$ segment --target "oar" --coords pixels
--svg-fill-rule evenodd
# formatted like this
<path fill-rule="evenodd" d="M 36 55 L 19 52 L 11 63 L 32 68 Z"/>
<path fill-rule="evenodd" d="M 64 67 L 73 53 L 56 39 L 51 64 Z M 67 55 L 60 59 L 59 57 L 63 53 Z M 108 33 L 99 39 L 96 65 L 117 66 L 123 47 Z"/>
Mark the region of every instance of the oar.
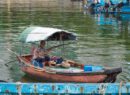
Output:
<path fill-rule="evenodd" d="M 17 56 L 18 56 L 20 55 L 10 49 L 8 47 L 7 50 L 11 52 Z"/>

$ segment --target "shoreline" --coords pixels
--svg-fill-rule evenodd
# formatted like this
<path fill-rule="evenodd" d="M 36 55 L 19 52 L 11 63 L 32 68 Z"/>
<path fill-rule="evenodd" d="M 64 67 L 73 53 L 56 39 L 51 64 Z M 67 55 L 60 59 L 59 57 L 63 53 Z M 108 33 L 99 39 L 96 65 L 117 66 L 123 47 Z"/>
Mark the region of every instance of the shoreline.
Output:
<path fill-rule="evenodd" d="M 35 9 L 33 10 L 41 9 L 47 11 L 45 10 L 50 11 L 50 10 L 54 11 L 58 11 L 56 10 L 61 11 L 73 11 L 71 10 L 81 11 L 83 6 L 83 5 L 82 1 L 78 1 L 64 0 L 49 0 L 51 1 L 45 0 L 36 0 L 38 1 L 34 0 L 6 0 L 8 1 L 4 0 L 1 0 L 0 3 L 0 8 L 7 9 L 8 11 L 19 10 L 25 10 L 30 9 L 28 10 Z"/>

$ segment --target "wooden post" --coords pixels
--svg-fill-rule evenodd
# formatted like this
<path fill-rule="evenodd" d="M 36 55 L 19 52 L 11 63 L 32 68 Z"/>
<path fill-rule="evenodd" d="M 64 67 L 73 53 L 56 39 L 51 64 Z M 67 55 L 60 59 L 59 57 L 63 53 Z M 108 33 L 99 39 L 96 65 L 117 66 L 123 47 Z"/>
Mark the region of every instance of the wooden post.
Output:
<path fill-rule="evenodd" d="M 87 0 L 83 0 L 82 3 L 83 8 L 84 10 L 87 3 Z"/>
<path fill-rule="evenodd" d="M 7 11 L 10 12 L 11 8 L 11 0 L 7 0 Z"/>
<path fill-rule="evenodd" d="M 87 0 L 83 0 L 83 5 L 86 5 L 87 4 Z"/>

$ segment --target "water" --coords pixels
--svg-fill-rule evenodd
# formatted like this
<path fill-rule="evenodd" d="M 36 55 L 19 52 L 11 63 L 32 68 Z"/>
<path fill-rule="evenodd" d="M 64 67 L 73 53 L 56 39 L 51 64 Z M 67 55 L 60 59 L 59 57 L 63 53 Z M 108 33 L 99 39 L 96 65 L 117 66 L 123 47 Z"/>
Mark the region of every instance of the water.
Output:
<path fill-rule="evenodd" d="M 48 12 L 32 10 L 20 11 L 11 11 L 9 12 L 2 10 L 0 12 L 0 76 L 1 74 L 0 80 L 13 81 L 13 82 L 20 81 L 32 81 L 31 79 L 27 78 L 23 72 L 21 72 L 17 59 L 15 54 L 8 51 L 7 48 L 8 48 L 18 53 L 19 53 L 21 43 L 18 40 L 19 35 L 22 31 L 25 28 L 31 25 L 40 26 L 46 26 L 59 28 L 64 29 L 75 32 L 78 34 L 78 39 L 75 44 L 69 45 L 68 49 L 70 53 L 66 53 L 66 57 L 77 61 L 81 63 L 88 64 L 105 66 L 114 67 L 118 67 L 118 66 L 123 68 L 123 72 L 122 73 L 118 75 L 117 82 L 123 81 L 122 80 L 127 82 L 130 81 L 130 71 L 129 73 L 130 67 L 130 22 L 129 15 L 125 15 L 112 14 L 108 16 L 109 15 L 90 15 L 77 12 L 76 13 L 72 12 Z"/>

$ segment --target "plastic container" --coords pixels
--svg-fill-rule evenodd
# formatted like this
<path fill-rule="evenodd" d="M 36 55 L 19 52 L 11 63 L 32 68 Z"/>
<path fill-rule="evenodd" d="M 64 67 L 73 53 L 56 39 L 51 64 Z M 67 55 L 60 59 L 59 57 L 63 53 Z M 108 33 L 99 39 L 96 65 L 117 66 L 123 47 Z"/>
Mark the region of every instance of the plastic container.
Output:
<path fill-rule="evenodd" d="M 95 72 L 98 71 L 103 70 L 103 66 L 97 66 L 89 65 L 85 65 L 84 67 L 84 71 L 87 72 L 91 71 Z"/>
<path fill-rule="evenodd" d="M 92 71 L 92 66 L 89 66 L 85 65 L 84 68 L 85 73 L 87 71 Z"/>

